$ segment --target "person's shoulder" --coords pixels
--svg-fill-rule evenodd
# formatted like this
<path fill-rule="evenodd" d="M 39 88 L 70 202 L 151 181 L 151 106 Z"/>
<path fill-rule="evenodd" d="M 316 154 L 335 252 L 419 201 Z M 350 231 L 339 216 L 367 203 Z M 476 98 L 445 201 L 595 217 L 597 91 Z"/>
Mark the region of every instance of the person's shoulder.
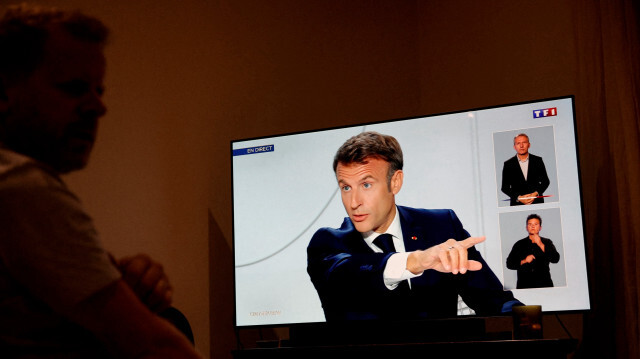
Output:
<path fill-rule="evenodd" d="M 359 232 L 355 228 L 347 216 L 339 228 L 323 227 L 316 230 L 308 244 L 308 250 L 313 250 L 313 249 L 330 247 L 331 248 L 335 248 L 347 246 L 347 242 L 351 242 L 350 239 L 357 238 L 362 238 Z"/>
<path fill-rule="evenodd" d="M 64 194 L 67 195 L 68 189 L 58 174 L 52 169 L 41 163 L 21 154 L 4 149 L 0 149 L 0 194 L 4 199 L 25 197 L 28 198 L 41 198 L 50 195 Z"/>
<path fill-rule="evenodd" d="M 319 228 L 315 233 L 313 237 L 316 238 L 327 238 L 331 237 L 336 238 L 342 238 L 354 232 L 355 228 L 349 218 L 345 217 L 342 224 L 339 228 L 325 227 Z"/>
<path fill-rule="evenodd" d="M 0 149 L 0 188 L 14 190 L 36 190 L 39 188 L 65 187 L 63 182 L 59 176 L 54 170 L 43 164 L 27 156 L 5 149 Z"/>
<path fill-rule="evenodd" d="M 401 214 L 407 214 L 427 216 L 449 216 L 455 212 L 451 209 L 431 209 L 417 208 L 402 206 L 397 206 Z"/>
<path fill-rule="evenodd" d="M 516 155 L 513 156 L 504 161 L 504 165 L 508 165 L 510 164 L 517 163 L 517 160 Z"/>
<path fill-rule="evenodd" d="M 537 155 L 535 155 L 531 153 L 529 153 L 529 158 L 530 156 L 531 161 L 542 161 L 542 157 Z"/>
<path fill-rule="evenodd" d="M 427 219 L 434 219 L 436 220 L 458 218 L 455 213 L 452 209 L 431 209 L 415 208 L 402 206 L 398 206 L 398 209 L 400 212 L 401 217 L 410 222 L 415 221 L 423 221 Z"/>

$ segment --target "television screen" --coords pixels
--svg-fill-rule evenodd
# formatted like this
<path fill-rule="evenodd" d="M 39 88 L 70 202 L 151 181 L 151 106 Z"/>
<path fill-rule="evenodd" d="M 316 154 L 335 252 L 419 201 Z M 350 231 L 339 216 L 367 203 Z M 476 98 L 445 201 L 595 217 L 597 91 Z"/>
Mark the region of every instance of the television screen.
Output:
<path fill-rule="evenodd" d="M 589 310 L 589 302 L 575 126 L 574 98 L 570 96 L 508 105 L 344 127 L 259 138 L 232 141 L 233 233 L 235 276 L 235 320 L 238 327 L 326 322 L 319 296 L 307 272 L 307 247 L 314 233 L 322 227 L 338 228 L 347 216 L 332 166 L 337 149 L 350 137 L 366 131 L 373 131 L 392 136 L 398 140 L 404 155 L 404 183 L 395 198 L 396 205 L 432 209 L 452 209 L 470 236 L 486 236 L 486 240 L 475 246 L 504 289 L 523 303 L 541 305 L 545 312 Z M 548 263 L 550 282 L 536 285 L 526 284 L 533 280 L 517 268 L 528 260 L 517 255 L 529 239 L 529 223 L 538 221 L 538 236 L 548 239 L 547 248 L 555 247 L 556 254 Z M 528 142 L 528 176 L 533 177 L 545 170 L 544 189 L 519 198 L 512 193 L 523 171 L 516 152 L 523 146 Z M 459 297 L 457 316 L 475 315 L 474 311 Z"/>

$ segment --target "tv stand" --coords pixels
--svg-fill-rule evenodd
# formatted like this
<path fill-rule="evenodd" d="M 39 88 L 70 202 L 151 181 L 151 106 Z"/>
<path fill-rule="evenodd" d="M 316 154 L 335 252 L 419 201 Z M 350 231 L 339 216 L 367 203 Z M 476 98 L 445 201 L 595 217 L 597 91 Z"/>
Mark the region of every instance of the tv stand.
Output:
<path fill-rule="evenodd" d="M 286 346 L 298 347 L 303 346 L 325 346 L 348 345 L 420 343 L 436 342 L 481 341 L 489 339 L 511 339 L 511 333 L 505 338 L 487 338 L 485 318 L 481 317 L 466 317 L 468 318 L 442 319 L 434 319 L 426 321 L 349 321 L 334 323 L 314 323 L 307 325 L 300 325 L 289 327 L 289 341 Z"/>
<path fill-rule="evenodd" d="M 475 357 L 481 358 L 504 359 L 518 358 L 523 359 L 566 359 L 568 354 L 575 350 L 577 343 L 577 339 L 540 339 L 538 340 L 511 340 L 477 341 L 440 342 L 420 343 L 376 344 L 337 345 L 329 346 L 309 346 L 247 349 L 233 351 L 233 359 L 351 359 L 355 358 L 384 359 L 403 357 L 442 358 Z"/>

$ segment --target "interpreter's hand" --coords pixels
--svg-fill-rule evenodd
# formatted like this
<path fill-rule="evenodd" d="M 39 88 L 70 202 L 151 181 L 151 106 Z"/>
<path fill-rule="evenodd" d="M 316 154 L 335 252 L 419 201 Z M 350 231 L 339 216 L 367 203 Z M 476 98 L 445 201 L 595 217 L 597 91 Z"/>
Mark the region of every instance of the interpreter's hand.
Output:
<path fill-rule="evenodd" d="M 116 264 L 122 275 L 124 280 L 135 293 L 142 302 L 146 304 L 148 308 L 154 312 L 161 312 L 171 306 L 173 290 L 170 284 L 161 264 L 153 260 L 147 254 L 136 254 L 138 255 L 124 257 L 118 260 Z"/>
<path fill-rule="evenodd" d="M 541 252 L 545 252 L 545 246 L 541 239 L 541 238 L 538 234 L 534 234 L 536 235 L 533 235 L 533 243 L 534 243 L 543 251 Z"/>
<path fill-rule="evenodd" d="M 531 254 L 526 257 L 526 258 L 521 261 L 521 265 L 528 263 L 534 262 L 532 261 L 535 260 L 535 256 L 532 254 Z"/>
<path fill-rule="evenodd" d="M 461 241 L 450 239 L 440 244 L 424 250 L 415 251 L 410 253 L 407 260 L 407 269 L 413 273 L 418 274 L 426 270 L 431 269 L 446 273 L 461 274 L 465 274 L 468 270 L 473 271 L 481 270 L 482 266 L 480 262 L 473 260 L 468 260 L 468 248 L 484 241 L 487 238 L 483 237 L 470 237 Z"/>
<path fill-rule="evenodd" d="M 531 205 L 538 195 L 537 191 L 532 193 L 522 195 L 518 197 L 518 201 L 526 205 Z"/>
<path fill-rule="evenodd" d="M 537 244 L 539 246 L 543 245 L 542 244 L 541 238 L 538 234 L 534 234 L 529 236 L 533 243 Z"/>

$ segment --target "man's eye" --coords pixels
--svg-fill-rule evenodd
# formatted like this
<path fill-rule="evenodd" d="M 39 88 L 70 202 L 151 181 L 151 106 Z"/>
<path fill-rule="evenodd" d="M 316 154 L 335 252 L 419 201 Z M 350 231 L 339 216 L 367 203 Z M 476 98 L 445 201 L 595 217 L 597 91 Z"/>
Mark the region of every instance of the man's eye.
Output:
<path fill-rule="evenodd" d="M 371 188 L 372 184 L 370 183 L 364 183 L 363 186 L 365 189 L 370 188 Z"/>
<path fill-rule="evenodd" d="M 89 86 L 86 82 L 79 80 L 71 80 L 73 81 L 63 82 L 58 84 L 58 88 L 64 92 L 72 96 L 81 96 L 89 91 Z"/>
<path fill-rule="evenodd" d="M 351 189 L 351 187 L 349 186 L 343 186 L 342 189 L 344 192 L 350 191 Z"/>

